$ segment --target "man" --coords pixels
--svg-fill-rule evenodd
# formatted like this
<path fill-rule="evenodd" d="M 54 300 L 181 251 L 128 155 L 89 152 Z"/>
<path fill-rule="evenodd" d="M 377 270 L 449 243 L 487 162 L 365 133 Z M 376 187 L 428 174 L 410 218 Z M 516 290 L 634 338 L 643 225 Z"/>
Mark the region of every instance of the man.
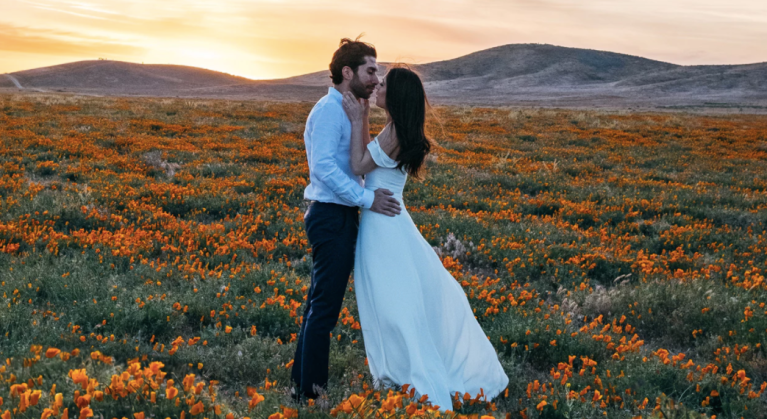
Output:
<path fill-rule="evenodd" d="M 310 289 L 308 293 L 291 376 L 296 385 L 293 395 L 299 401 L 301 393 L 308 398 L 316 398 L 319 390 L 327 386 L 330 342 L 329 335 L 337 322 L 353 265 L 358 227 L 358 206 L 389 216 L 395 216 L 401 212 L 399 203 L 388 190 L 379 189 L 375 191 L 363 189 L 361 177 L 354 175 L 350 167 L 351 124 L 342 106 L 343 93 L 352 92 L 357 98 L 368 99 L 379 82 L 377 74 L 376 51 L 372 45 L 357 40 L 343 39 L 330 64 L 331 77 L 334 86 L 329 88 L 328 94 L 318 101 L 310 113 L 306 125 L 304 136 L 311 181 L 305 190 L 304 198 L 312 201 L 304 218 L 307 236 L 312 249 L 313 264 Z"/>

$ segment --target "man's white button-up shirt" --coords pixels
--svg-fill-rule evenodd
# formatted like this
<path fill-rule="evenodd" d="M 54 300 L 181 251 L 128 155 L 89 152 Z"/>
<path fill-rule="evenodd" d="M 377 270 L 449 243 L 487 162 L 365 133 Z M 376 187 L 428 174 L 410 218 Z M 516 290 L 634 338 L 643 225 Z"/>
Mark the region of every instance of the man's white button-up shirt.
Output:
<path fill-rule="evenodd" d="M 354 175 L 350 166 L 351 124 L 342 106 L 343 95 L 331 86 L 327 95 L 320 99 L 309 114 L 304 134 L 304 139 L 309 167 L 310 181 L 304 192 L 305 199 L 351 206 L 370 208 L 374 200 L 374 192 L 363 188 L 363 177 Z"/>

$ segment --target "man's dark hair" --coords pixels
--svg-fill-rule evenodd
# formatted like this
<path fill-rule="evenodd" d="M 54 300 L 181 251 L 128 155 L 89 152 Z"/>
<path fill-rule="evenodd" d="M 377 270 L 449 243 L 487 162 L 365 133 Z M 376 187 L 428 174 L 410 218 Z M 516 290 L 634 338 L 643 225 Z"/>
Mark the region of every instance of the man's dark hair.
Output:
<path fill-rule="evenodd" d="M 347 65 L 356 73 L 359 66 L 365 63 L 365 56 L 371 56 L 377 58 L 377 53 L 375 47 L 371 44 L 359 41 L 361 36 L 354 40 L 347 38 L 342 39 L 338 48 L 333 55 L 332 60 L 329 66 L 333 83 L 337 85 L 343 82 L 343 78 L 342 69 Z"/>

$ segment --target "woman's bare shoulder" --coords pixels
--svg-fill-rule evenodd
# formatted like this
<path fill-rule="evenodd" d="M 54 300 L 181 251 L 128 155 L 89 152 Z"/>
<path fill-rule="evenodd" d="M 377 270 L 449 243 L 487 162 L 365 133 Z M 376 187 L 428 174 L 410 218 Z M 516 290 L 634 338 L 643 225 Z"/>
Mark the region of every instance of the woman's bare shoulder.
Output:
<path fill-rule="evenodd" d="M 391 158 L 395 160 L 398 155 L 399 150 L 399 146 L 395 131 L 392 125 L 388 125 L 379 133 L 378 140 L 379 144 L 383 151 Z"/>

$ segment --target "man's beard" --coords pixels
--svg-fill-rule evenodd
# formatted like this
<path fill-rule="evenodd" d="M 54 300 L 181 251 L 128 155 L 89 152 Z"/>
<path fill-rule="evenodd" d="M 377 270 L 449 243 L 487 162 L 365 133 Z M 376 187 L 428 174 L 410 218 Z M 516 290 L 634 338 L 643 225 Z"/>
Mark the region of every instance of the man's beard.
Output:
<path fill-rule="evenodd" d="M 356 73 L 349 85 L 350 91 L 358 98 L 365 99 L 369 99 L 372 93 L 363 83 L 361 83 Z"/>

